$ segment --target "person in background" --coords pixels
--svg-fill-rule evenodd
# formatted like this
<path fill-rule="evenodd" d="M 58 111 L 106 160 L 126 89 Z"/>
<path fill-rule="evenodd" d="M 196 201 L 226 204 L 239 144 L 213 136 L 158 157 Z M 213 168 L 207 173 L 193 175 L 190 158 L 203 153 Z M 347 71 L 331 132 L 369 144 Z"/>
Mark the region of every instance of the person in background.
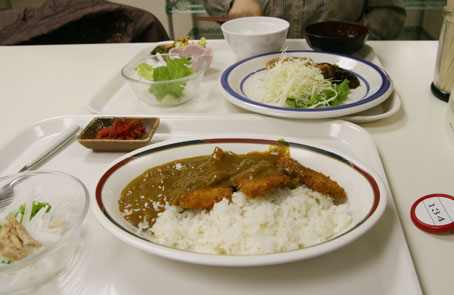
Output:
<path fill-rule="evenodd" d="M 329 20 L 349 21 L 361 23 L 369 27 L 369 39 L 379 39 L 383 40 L 396 39 L 400 34 L 403 28 L 406 17 L 406 12 L 401 0 L 299 0 L 204 0 L 204 6 L 210 16 L 227 16 L 230 18 L 235 18 L 251 16 L 272 16 L 281 18 L 287 20 L 290 24 L 287 38 L 304 38 L 304 27 L 312 23 Z"/>

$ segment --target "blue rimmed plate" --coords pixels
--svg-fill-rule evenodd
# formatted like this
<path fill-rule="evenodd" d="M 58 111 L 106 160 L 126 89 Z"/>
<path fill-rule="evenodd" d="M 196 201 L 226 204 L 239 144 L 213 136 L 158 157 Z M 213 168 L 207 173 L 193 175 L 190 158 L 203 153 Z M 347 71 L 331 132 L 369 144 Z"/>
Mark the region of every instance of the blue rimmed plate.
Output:
<path fill-rule="evenodd" d="M 240 61 L 227 68 L 223 73 L 220 80 L 224 96 L 230 102 L 244 109 L 261 114 L 279 117 L 307 119 L 328 118 L 338 117 L 350 115 L 367 110 L 378 105 L 387 99 L 393 91 L 392 81 L 388 75 L 384 70 L 370 62 L 351 56 L 326 52 L 298 50 L 294 51 L 287 51 L 286 57 L 304 57 L 311 58 L 314 62 L 319 63 L 325 62 L 332 64 L 336 64 L 340 67 L 347 70 L 357 76 L 360 81 L 360 86 L 350 92 L 347 99 L 340 105 L 335 107 L 327 107 L 312 109 L 298 109 L 273 105 L 261 102 L 260 94 L 257 85 L 265 73 L 265 67 L 267 62 L 280 56 L 282 52 L 278 52 L 255 56 Z"/>
<path fill-rule="evenodd" d="M 324 254 L 335 250 L 351 242 L 369 230 L 379 219 L 385 210 L 387 199 L 386 189 L 382 181 L 373 170 L 357 160 L 348 157 L 332 149 L 321 146 L 315 142 L 292 138 L 285 138 L 289 146 L 291 156 L 305 166 L 310 167 L 327 175 L 338 182 L 345 190 L 348 196 L 347 201 L 353 220 L 351 225 L 343 232 L 322 243 L 302 249 L 272 254 L 258 255 L 222 255 L 206 254 L 180 250 L 155 243 L 151 241 L 125 220 L 119 211 L 118 202 L 122 189 L 133 179 L 143 173 L 146 169 L 178 159 L 211 154 L 217 145 L 225 150 L 237 153 L 245 153 L 253 151 L 266 151 L 278 139 L 264 135 L 218 135 L 197 137 L 183 141 L 166 141 L 145 147 L 125 155 L 108 165 L 101 175 L 96 183 L 92 209 L 98 221 L 111 233 L 116 237 L 134 247 L 159 256 L 180 261 L 199 264 L 225 266 L 252 266 L 277 264 L 306 259 Z"/>

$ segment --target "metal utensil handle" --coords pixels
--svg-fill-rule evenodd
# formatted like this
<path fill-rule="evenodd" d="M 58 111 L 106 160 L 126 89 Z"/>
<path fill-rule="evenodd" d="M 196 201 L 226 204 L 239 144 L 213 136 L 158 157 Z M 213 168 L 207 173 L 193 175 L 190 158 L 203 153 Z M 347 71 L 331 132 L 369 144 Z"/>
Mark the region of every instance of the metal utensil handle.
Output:
<path fill-rule="evenodd" d="M 47 145 L 48 146 L 35 157 L 33 159 L 30 163 L 24 166 L 19 172 L 22 172 L 27 170 L 38 164 L 60 148 L 61 147 L 78 131 L 80 127 L 77 125 L 73 124 L 68 128 L 67 128 L 59 135 Z"/>

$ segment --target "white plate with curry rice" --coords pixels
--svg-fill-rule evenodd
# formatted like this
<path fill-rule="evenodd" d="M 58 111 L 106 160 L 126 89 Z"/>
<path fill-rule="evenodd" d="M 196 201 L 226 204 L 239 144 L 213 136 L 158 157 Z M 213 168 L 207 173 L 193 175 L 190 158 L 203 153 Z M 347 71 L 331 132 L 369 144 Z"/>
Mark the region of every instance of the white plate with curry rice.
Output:
<path fill-rule="evenodd" d="M 330 118 L 351 115 L 370 109 L 384 102 L 393 93 L 393 86 L 390 77 L 382 68 L 368 61 L 352 56 L 335 53 L 303 50 L 285 51 L 254 56 L 240 61 L 230 66 L 222 73 L 220 81 L 224 96 L 228 101 L 237 106 L 250 111 L 266 115 L 289 118 L 307 119 Z"/>
<path fill-rule="evenodd" d="M 96 183 L 93 210 L 98 221 L 114 236 L 136 248 L 167 258 L 191 263 L 222 266 L 252 266 L 277 264 L 311 258 L 333 251 L 351 242 L 366 232 L 378 221 L 385 209 L 387 197 L 384 184 L 373 170 L 360 162 L 315 142 L 292 138 L 279 139 L 264 135 L 217 134 L 180 141 L 166 141 L 145 147 L 125 155 L 110 164 L 100 176 Z"/>

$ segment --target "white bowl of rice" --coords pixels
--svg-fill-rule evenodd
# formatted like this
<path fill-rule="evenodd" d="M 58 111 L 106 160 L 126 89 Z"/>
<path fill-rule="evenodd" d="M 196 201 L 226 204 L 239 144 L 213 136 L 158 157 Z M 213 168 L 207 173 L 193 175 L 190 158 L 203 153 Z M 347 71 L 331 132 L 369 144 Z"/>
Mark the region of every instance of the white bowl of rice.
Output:
<path fill-rule="evenodd" d="M 178 206 L 168 206 L 151 228 L 145 222 L 136 226 L 128 222 L 119 208 L 119 200 L 122 191 L 131 181 L 150 168 L 179 159 L 211 154 L 215 147 L 241 154 L 256 151 L 267 151 L 277 137 L 263 135 L 242 135 L 218 134 L 184 141 L 166 141 L 145 147 L 125 155 L 110 164 L 100 176 L 95 188 L 96 194 L 92 206 L 95 217 L 105 229 L 119 239 L 134 247 L 159 256 L 179 261 L 206 265 L 227 266 L 253 266 L 278 264 L 316 257 L 335 250 L 351 242 L 369 230 L 381 218 L 386 206 L 387 196 L 384 184 L 374 171 L 359 161 L 316 143 L 293 138 L 284 138 L 289 145 L 290 156 L 305 166 L 323 173 L 338 182 L 345 190 L 348 199 L 339 203 L 302 185 L 295 189 L 281 188 L 262 197 L 254 199 L 247 198 L 240 192 L 234 192 L 231 200 L 225 199 L 215 204 L 211 210 L 196 209 L 184 210 Z"/>
<path fill-rule="evenodd" d="M 85 185 L 73 176 L 61 172 L 49 171 L 41 171 L 37 172 L 26 172 L 0 178 L 0 187 L 16 179 L 10 199 L 0 201 L 0 293 L 7 293 L 15 291 L 30 292 L 54 278 L 74 259 L 77 248 L 81 225 L 88 211 L 89 201 L 89 196 Z"/>

